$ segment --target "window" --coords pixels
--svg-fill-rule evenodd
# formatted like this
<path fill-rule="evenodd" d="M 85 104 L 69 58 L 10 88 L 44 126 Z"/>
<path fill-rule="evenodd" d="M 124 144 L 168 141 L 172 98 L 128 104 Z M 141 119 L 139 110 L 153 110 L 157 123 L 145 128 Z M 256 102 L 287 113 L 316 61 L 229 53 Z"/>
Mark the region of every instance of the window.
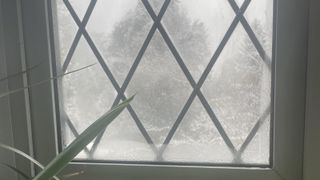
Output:
<path fill-rule="evenodd" d="M 89 64 L 97 63 L 97 65 L 76 74 L 64 77 L 60 83 L 62 105 L 60 112 L 64 114 L 61 125 L 63 144 L 67 144 L 93 121 L 103 114 L 110 107 L 131 94 L 137 93 L 135 100 L 127 110 L 79 156 L 77 160 L 84 159 L 133 162 L 206 164 L 253 165 L 270 166 L 270 128 L 272 36 L 273 1 L 213 1 L 209 0 L 195 1 L 134 1 L 130 0 L 114 1 L 67 1 L 57 0 L 57 13 L 60 59 L 58 69 L 65 73 Z"/>
<path fill-rule="evenodd" d="M 64 172 L 84 172 L 76 179 L 102 179 L 106 178 L 123 179 L 210 179 L 214 178 L 227 180 L 238 179 L 301 179 L 302 163 L 303 130 L 304 108 L 305 64 L 306 50 L 303 48 L 306 42 L 306 28 L 295 25 L 306 23 L 307 13 L 307 5 L 297 0 L 282 0 L 275 3 L 275 50 L 273 56 L 275 60 L 272 73 L 267 71 L 262 77 L 269 77 L 273 74 L 274 84 L 272 88 L 274 102 L 270 96 L 262 96 L 270 99 L 261 101 L 267 104 L 271 101 L 271 116 L 274 120 L 269 131 L 267 126 L 265 137 L 269 137 L 271 131 L 272 144 L 265 146 L 273 149 L 264 157 L 272 157 L 270 163 L 268 158 L 263 158 L 264 162 L 251 161 L 250 168 L 241 167 L 245 164 L 238 163 L 234 168 L 230 163 L 224 167 L 196 165 L 187 166 L 174 164 L 166 165 L 155 165 L 137 164 L 131 165 L 126 162 L 118 163 L 96 163 L 96 161 L 78 161 L 71 164 Z M 28 63 L 32 64 L 49 57 L 53 59 L 46 63 L 45 69 L 31 73 L 30 78 L 31 82 L 47 78 L 53 74 L 60 71 L 59 66 L 56 70 L 56 60 L 60 59 L 59 52 L 59 41 L 52 31 L 60 25 L 54 19 L 50 19 L 52 15 L 58 14 L 59 10 L 55 3 L 50 1 L 39 2 L 22 2 L 25 28 L 26 52 Z M 66 105 L 65 100 L 61 101 L 61 83 L 54 84 L 31 89 L 31 98 L 33 125 L 34 148 L 37 156 L 41 161 L 45 162 L 56 154 L 55 149 L 59 144 L 60 134 L 56 128 L 59 123 L 56 111 L 61 111 L 60 107 Z M 196 66 L 185 63 L 185 68 L 190 72 L 190 76 L 185 74 L 186 70 L 181 70 L 181 62 L 176 62 L 178 53 L 184 63 L 190 57 L 180 48 L 176 37 L 165 22 L 165 18 L 170 6 L 168 4 L 168 10 L 164 14 L 161 21 L 164 30 L 155 28 L 159 38 L 163 40 L 167 51 L 172 54 L 170 58 L 177 69 L 174 73 L 184 73 L 180 76 L 188 85 L 189 93 L 193 93 L 192 78 L 196 84 L 202 72 L 208 66 L 202 65 Z M 254 34 L 257 34 L 248 14 L 241 16 L 243 5 L 240 1 L 227 1 L 226 6 L 232 10 L 230 12 L 234 18 L 236 12 L 241 15 L 234 19 L 240 22 L 235 24 L 235 33 L 239 27 L 248 39 L 252 48 L 257 50 L 257 56 L 263 60 L 257 61 L 267 67 L 263 62 L 271 50 L 265 47 L 258 35 L 254 41 L 242 21 L 247 21 Z M 149 27 L 153 27 L 153 21 L 159 26 L 157 12 L 162 12 L 155 1 L 150 1 L 150 7 L 146 9 L 151 18 Z M 86 45 L 85 32 L 91 36 L 89 18 L 87 26 L 80 31 L 80 42 Z M 103 42 L 95 42 L 105 38 L 96 38 L 92 38 L 100 53 Z M 204 86 L 199 89 L 209 102 L 208 94 L 203 88 L 209 80 L 205 79 Z M 213 103 L 207 102 L 215 113 L 219 122 L 223 119 L 215 110 Z M 77 16 L 85 17 L 85 10 L 75 9 Z M 245 12 L 249 12 L 249 8 L 256 0 L 247 0 L 243 3 L 250 5 Z M 258 41 L 265 52 L 262 57 L 257 46 Z M 205 108 L 197 92 L 195 99 L 199 99 L 199 106 Z M 268 105 L 261 107 L 261 111 L 256 111 L 261 116 Z M 221 50 L 221 56 L 229 44 L 230 39 Z M 266 80 L 264 84 L 269 89 L 272 82 Z M 218 41 L 215 48 L 211 49 L 212 56 L 221 41 Z M 91 53 L 92 47 L 89 43 L 87 50 Z M 81 18 L 71 23 L 82 23 Z M 167 48 L 169 38 L 173 45 Z M 227 136 L 233 142 L 233 137 L 226 132 Z M 81 71 L 77 77 L 80 78 L 85 71 Z M 118 87 L 114 92 L 116 97 L 119 92 Z M 125 72 L 121 80 L 125 83 Z M 212 115 L 208 114 L 206 109 L 209 119 L 212 120 Z M 166 30 L 168 38 L 163 37 Z M 62 116 L 71 114 L 61 112 Z M 176 82 L 171 78 L 168 83 Z M 231 33 L 230 40 L 236 34 Z M 173 49 L 177 50 L 176 54 L 172 53 Z M 120 74 L 117 80 L 121 82 Z M 146 54 L 148 51 L 149 44 L 146 48 Z M 37 23 L 28 23 L 36 20 Z M 140 50 L 135 46 L 131 48 Z M 186 104 L 181 103 L 180 108 Z M 154 37 L 150 38 L 151 44 Z M 101 67 L 97 65 L 91 68 Z M 266 117 L 270 112 L 266 111 Z M 48 148 L 44 152 L 43 147 Z M 213 163 L 219 164 L 218 160 Z M 76 3 L 74 0 L 69 3 Z M 96 37 L 103 37 L 97 34 Z M 148 33 L 151 31 L 141 32 Z M 198 67 L 194 69 L 190 67 Z"/>

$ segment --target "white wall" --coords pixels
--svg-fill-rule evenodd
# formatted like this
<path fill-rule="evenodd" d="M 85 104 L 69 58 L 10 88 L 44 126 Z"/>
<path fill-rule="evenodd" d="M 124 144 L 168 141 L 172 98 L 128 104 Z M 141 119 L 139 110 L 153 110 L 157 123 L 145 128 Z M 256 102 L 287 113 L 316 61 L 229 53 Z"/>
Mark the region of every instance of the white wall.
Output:
<path fill-rule="evenodd" d="M 309 52 L 307 82 L 307 94 L 306 115 L 305 138 L 305 146 L 304 169 L 304 180 L 320 180 L 320 0 L 310 0 L 310 11 L 309 34 Z"/>

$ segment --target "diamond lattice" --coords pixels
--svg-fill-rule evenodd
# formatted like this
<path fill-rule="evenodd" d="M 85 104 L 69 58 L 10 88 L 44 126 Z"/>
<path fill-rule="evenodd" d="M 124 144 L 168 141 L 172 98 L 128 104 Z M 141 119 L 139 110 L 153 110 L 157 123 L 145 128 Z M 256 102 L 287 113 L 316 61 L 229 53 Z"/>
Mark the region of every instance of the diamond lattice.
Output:
<path fill-rule="evenodd" d="M 163 137 L 156 138 L 149 129 L 148 119 L 153 118 L 142 114 L 143 108 L 149 107 L 157 115 L 157 107 L 167 104 L 160 104 L 161 99 L 170 100 L 170 95 L 157 92 L 153 96 L 157 97 L 160 93 L 163 97 L 144 105 L 142 109 L 136 104 L 131 104 L 119 122 L 110 125 L 119 128 L 119 132 L 112 130 L 101 133 L 82 153 L 82 158 L 98 158 L 117 161 L 169 161 L 205 163 L 223 163 L 242 164 L 246 163 L 246 159 L 250 159 L 249 163 L 258 164 L 268 164 L 268 159 L 262 162 L 252 160 L 247 153 L 253 150 L 252 142 L 256 143 L 260 135 L 259 130 L 264 124 L 263 132 L 268 131 L 268 118 L 270 114 L 270 83 L 261 87 L 267 89 L 263 94 L 267 102 L 262 105 L 257 116 L 252 119 L 246 134 L 242 135 L 241 141 L 235 142 L 233 134 L 238 134 L 230 131 L 222 116 L 224 109 L 213 101 L 220 96 L 216 94 L 213 99 L 207 95 L 217 91 L 203 90 L 210 80 L 218 77 L 224 72 L 219 72 L 217 67 L 222 66 L 222 52 L 228 50 L 227 44 L 233 44 L 230 39 L 236 32 L 237 27 L 243 28 L 243 35 L 248 39 L 251 50 L 255 52 L 255 57 L 250 57 L 253 63 L 261 64 L 267 77 L 262 77 L 268 79 L 271 72 L 271 51 L 270 44 L 265 45 L 255 24 L 247 20 L 251 13 L 245 13 L 251 4 L 251 0 L 220 0 L 228 9 L 229 14 L 233 12 L 233 17 L 218 25 L 225 25 L 224 31 L 219 34 L 206 53 L 201 56 L 194 55 L 189 57 L 185 46 L 193 46 L 192 42 L 185 45 L 180 43 L 174 28 L 168 26 L 175 19 L 170 19 L 166 13 L 175 13 L 171 8 L 178 3 L 181 8 L 184 4 L 174 0 L 154 1 L 143 0 L 139 1 L 130 1 L 131 5 L 138 4 L 140 16 L 146 18 L 139 23 L 146 24 L 145 29 L 141 29 L 145 37 L 137 41 L 132 49 L 136 49 L 128 58 L 131 63 L 120 63 L 119 67 L 109 64 L 113 61 L 122 61 L 115 58 L 110 58 L 110 53 L 101 52 L 105 44 L 100 40 L 105 37 L 93 30 L 103 26 L 91 27 L 99 21 L 90 20 L 100 15 L 95 10 L 97 4 L 104 0 L 82 1 L 83 6 L 76 1 L 62 0 L 61 5 L 68 10 L 74 22 L 78 27 L 78 31 L 74 32 L 74 38 L 70 46 L 63 46 L 64 48 L 69 47 L 68 53 L 64 53 L 61 67 L 64 72 L 71 70 L 73 65 L 77 65 L 77 57 L 91 56 L 87 59 L 93 59 L 98 63 L 100 75 L 89 79 L 104 78 L 108 85 L 104 93 L 109 93 L 107 98 L 113 102 L 107 105 L 104 100 L 99 101 L 99 96 L 96 102 L 106 106 L 114 105 L 123 100 L 135 90 L 139 93 L 139 89 L 130 88 L 135 86 L 135 77 L 142 78 L 138 69 L 144 66 L 144 58 L 148 59 L 150 53 L 161 56 L 158 52 L 168 53 L 173 58 L 162 58 L 172 64 L 175 68 L 167 67 L 161 71 L 161 62 L 147 62 L 159 66 L 154 69 L 150 69 L 150 74 L 159 74 L 159 78 L 164 77 L 163 81 L 173 82 L 186 96 L 183 104 L 176 107 L 175 112 L 165 111 L 155 117 L 161 119 L 162 115 L 168 113 L 172 119 L 171 124 L 163 125 L 160 121 L 158 127 L 163 133 Z M 197 114 L 204 119 L 193 120 L 200 122 L 196 124 L 210 124 L 213 132 L 208 133 L 208 143 L 218 143 L 228 157 L 224 158 L 213 156 L 200 159 L 184 158 L 171 153 L 178 150 L 171 147 L 173 142 L 184 137 L 179 132 L 190 128 L 194 130 L 204 128 L 184 125 L 188 120 L 192 124 L 192 114 Z M 189 146 L 184 149 L 194 153 L 201 153 L 201 149 L 206 148 L 206 153 L 210 154 L 209 148 L 214 149 L 212 145 L 204 146 L 199 135 L 185 141 L 180 146 Z M 112 141 L 112 137 L 127 138 L 119 133 L 130 127 L 125 124 L 129 124 L 135 130 L 124 132 L 130 135 L 133 142 L 140 142 L 136 152 L 129 148 L 135 144 L 127 144 L 119 147 Z M 76 137 L 83 128 L 77 128 L 86 125 L 74 123 L 76 118 L 66 111 L 65 124 L 67 131 Z M 159 38 L 163 41 L 163 45 L 157 45 L 151 52 L 147 52 L 153 38 Z M 185 32 L 181 30 L 180 34 L 186 34 L 185 39 L 192 39 L 192 28 Z M 112 51 L 119 50 L 120 55 L 129 55 L 129 50 L 120 47 Z M 195 71 L 192 67 L 197 66 L 197 62 L 192 62 L 192 59 L 204 59 L 202 63 L 198 63 L 199 68 Z M 84 54 L 81 44 L 86 44 L 90 53 Z M 102 143 L 113 147 L 109 149 L 98 149 Z M 140 159 L 133 155 L 137 153 L 145 154 L 144 158 Z M 147 94 L 149 85 L 146 80 L 144 85 Z M 132 15 L 133 9 L 128 8 L 127 11 Z M 127 147 L 117 154 L 117 149 Z M 191 149 L 192 141 L 197 148 Z M 195 111 L 194 105 L 202 111 Z M 255 8 L 259 0 L 254 0 Z M 218 18 L 223 19 L 223 11 L 222 13 Z M 189 16 L 180 12 L 180 16 Z M 158 83 L 158 79 L 153 79 L 154 83 Z M 121 43 L 128 43 L 135 40 L 127 38 L 131 41 Z M 166 80 L 169 74 L 172 79 Z M 75 77 L 72 81 L 76 81 L 79 77 Z M 95 112 L 96 116 L 103 112 Z M 126 1 L 119 1 L 120 5 Z M 65 33 L 59 30 L 60 35 Z M 127 65 L 121 70 L 123 64 Z M 196 50 L 201 52 L 201 47 Z M 193 1 L 199 4 L 203 2 Z M 138 20 L 133 17 L 132 21 Z M 235 116 L 233 121 L 238 120 Z M 232 91 L 232 87 L 227 90 Z M 82 112 L 86 116 L 91 116 Z M 95 71 L 91 69 L 91 73 Z"/>

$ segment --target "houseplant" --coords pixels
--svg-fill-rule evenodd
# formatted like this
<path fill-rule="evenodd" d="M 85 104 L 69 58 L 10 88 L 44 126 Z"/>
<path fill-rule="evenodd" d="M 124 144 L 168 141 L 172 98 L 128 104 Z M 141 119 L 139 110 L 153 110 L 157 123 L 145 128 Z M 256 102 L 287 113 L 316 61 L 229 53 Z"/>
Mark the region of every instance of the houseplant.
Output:
<path fill-rule="evenodd" d="M 48 180 L 53 178 L 59 180 L 59 178 L 55 176 L 80 152 L 102 131 L 127 107 L 132 100 L 133 100 L 134 96 L 132 96 L 121 103 L 117 105 L 112 108 L 93 123 L 86 129 L 69 145 L 60 153 L 46 166 L 44 166 L 28 155 L 19 150 L 9 146 L 0 143 L 0 147 L 19 154 L 23 156 L 31 161 L 43 169 L 43 170 L 34 177 L 30 178 L 18 169 L 10 165 L 2 163 L 2 165 L 8 167 L 27 179 L 36 180 Z M 7 96 L 33 86 L 34 86 L 59 78 L 68 74 L 73 73 L 92 66 L 90 65 L 85 67 L 69 72 L 65 74 L 54 77 L 48 80 L 44 81 L 25 87 L 0 94 L 0 98 Z M 1 81 L 5 80 L 13 76 L 17 76 L 27 72 L 33 68 L 31 68 L 24 71 L 1 79 Z"/>

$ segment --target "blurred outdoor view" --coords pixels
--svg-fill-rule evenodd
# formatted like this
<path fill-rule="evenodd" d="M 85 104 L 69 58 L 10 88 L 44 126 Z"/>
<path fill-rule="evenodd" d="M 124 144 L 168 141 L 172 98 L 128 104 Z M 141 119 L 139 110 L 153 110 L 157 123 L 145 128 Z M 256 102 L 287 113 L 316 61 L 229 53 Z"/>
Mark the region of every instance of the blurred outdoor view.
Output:
<path fill-rule="evenodd" d="M 97 0 L 96 5 L 90 0 L 69 0 L 69 10 L 62 0 L 56 0 L 57 25 L 57 34 L 59 52 L 57 64 L 62 74 L 94 63 L 97 65 L 64 77 L 60 83 L 61 95 L 62 129 L 63 147 L 71 142 L 77 134 L 81 132 L 111 107 L 115 101 L 119 91 L 123 90 L 126 97 L 137 94 L 131 105 L 132 109 L 124 111 L 106 130 L 98 144 L 91 143 L 77 158 L 82 159 L 91 159 L 113 161 L 192 163 L 233 164 L 269 164 L 270 148 L 271 69 L 267 62 L 272 59 L 273 0 L 252 0 L 241 19 L 233 30 L 229 29 L 236 16 L 236 14 L 227 0 L 171 0 L 161 20 L 164 32 L 159 31 L 158 26 L 154 33 L 149 33 L 154 22 L 141 0 Z M 165 0 L 148 0 L 157 16 Z M 209 73 L 203 76 L 205 70 L 215 53 L 219 55 Z M 227 32 L 232 32 L 220 54 L 216 52 Z M 82 21 L 88 19 L 85 28 L 78 32 L 79 28 L 74 18 L 78 18 Z M 202 76 L 205 80 L 195 95 L 190 98 L 194 88 Z M 260 44 L 265 54 L 261 57 L 254 42 Z M 176 130 L 172 129 L 179 116 L 183 117 Z M 179 62 L 172 51 L 178 52 L 183 62 Z M 247 138 L 254 127 L 258 128 L 251 138 Z M 236 5 L 240 8 L 244 0 L 235 0 Z M 227 143 L 221 132 L 225 132 L 231 143 Z M 249 38 L 248 28 L 252 29 L 254 38 Z M 71 6 L 77 17 L 73 17 L 69 11 Z M 146 43 L 148 34 L 153 35 L 150 41 Z M 92 13 L 87 12 L 88 7 L 93 7 Z M 222 126 L 216 127 L 215 118 Z M 143 44 L 147 45 L 145 51 L 141 51 Z M 174 47 L 167 46 L 170 40 Z M 163 38 L 163 33 L 167 34 L 167 39 Z M 98 61 L 99 55 L 104 63 Z M 141 59 L 137 55 L 144 53 Z M 249 26 L 242 26 L 247 22 Z M 185 107 L 189 102 L 190 106 Z"/>

